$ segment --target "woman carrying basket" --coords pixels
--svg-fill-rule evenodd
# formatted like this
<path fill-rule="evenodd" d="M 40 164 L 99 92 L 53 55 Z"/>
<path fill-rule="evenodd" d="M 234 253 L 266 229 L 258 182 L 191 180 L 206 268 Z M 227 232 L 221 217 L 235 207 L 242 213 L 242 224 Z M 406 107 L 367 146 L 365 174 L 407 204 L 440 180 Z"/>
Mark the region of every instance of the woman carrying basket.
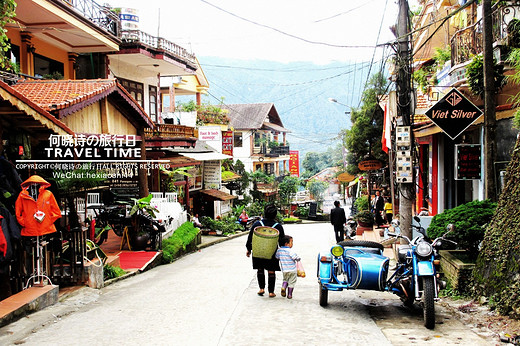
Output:
<path fill-rule="evenodd" d="M 268 270 L 268 287 L 269 297 L 276 297 L 275 292 L 274 294 L 276 278 L 275 271 L 280 271 L 279 261 L 275 256 L 275 250 L 270 259 L 255 257 L 254 251 L 252 259 L 253 269 L 257 269 L 257 277 L 259 288 L 258 295 L 263 296 L 265 292 L 265 270 Z M 275 220 L 278 211 L 275 205 L 267 205 L 264 210 L 264 218 L 260 221 L 256 221 L 252 226 L 250 230 L 246 244 L 247 251 L 246 256 L 250 258 L 253 247 L 253 238 L 255 227 L 264 226 L 272 227 L 278 230 L 279 234 L 278 239 L 278 244 L 285 235 L 282 225 L 276 222 Z"/>

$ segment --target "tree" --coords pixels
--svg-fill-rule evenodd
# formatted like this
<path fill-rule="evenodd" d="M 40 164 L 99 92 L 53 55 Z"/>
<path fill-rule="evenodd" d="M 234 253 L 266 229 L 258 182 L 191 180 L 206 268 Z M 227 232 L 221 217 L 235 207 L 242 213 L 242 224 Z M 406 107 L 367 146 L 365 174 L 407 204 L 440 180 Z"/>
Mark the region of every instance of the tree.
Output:
<path fill-rule="evenodd" d="M 0 69 L 5 70 L 14 70 L 15 68 L 12 64 L 9 57 L 5 55 L 11 47 L 6 32 L 5 26 L 9 23 L 13 23 L 15 21 L 13 19 L 16 15 L 15 11 L 17 6 L 14 0 L 2 0 L 0 3 L 0 26 L 2 30 L 0 30 L 0 45 L 1 49 L 0 60 Z"/>
<path fill-rule="evenodd" d="M 313 180 L 308 181 L 306 187 L 306 188 L 316 201 L 322 201 L 324 192 L 325 192 L 329 185 L 328 183 L 315 179 L 311 179 Z"/>
<path fill-rule="evenodd" d="M 359 174 L 358 163 L 368 158 L 372 158 L 386 162 L 388 158 L 386 154 L 382 149 L 381 141 L 383 126 L 383 120 L 384 113 L 378 103 L 378 96 L 385 93 L 387 82 L 382 73 L 378 73 L 371 77 L 368 86 L 363 93 L 361 109 L 352 109 L 351 115 L 352 127 L 344 131 L 342 135 L 344 145 L 348 152 L 347 159 L 347 172 L 351 174 Z"/>
<path fill-rule="evenodd" d="M 287 206 L 290 204 L 292 196 L 297 192 L 300 184 L 300 179 L 296 177 L 290 176 L 285 176 L 282 182 L 278 186 L 278 194 L 281 206 Z"/>
<path fill-rule="evenodd" d="M 305 157 L 302 163 L 302 167 L 304 168 L 302 175 L 303 178 L 308 178 L 319 172 L 324 169 L 330 167 L 343 167 L 343 157 L 342 155 L 343 147 L 341 143 L 339 143 L 334 147 L 328 147 L 325 152 L 310 152 L 306 153 Z"/>

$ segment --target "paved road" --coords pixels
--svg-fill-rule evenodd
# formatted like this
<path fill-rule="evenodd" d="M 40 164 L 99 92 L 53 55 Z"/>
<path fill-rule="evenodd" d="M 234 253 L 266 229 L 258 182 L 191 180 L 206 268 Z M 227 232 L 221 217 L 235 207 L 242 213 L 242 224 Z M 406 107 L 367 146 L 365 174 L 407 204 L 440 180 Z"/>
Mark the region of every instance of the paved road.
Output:
<path fill-rule="evenodd" d="M 281 274 L 277 275 L 277 298 L 260 297 L 256 295 L 257 289 L 256 276 L 249 259 L 245 257 L 244 236 L 206 248 L 196 253 L 184 257 L 169 265 L 161 266 L 99 290 L 83 289 L 75 296 L 12 324 L 0 330 L 0 345 L 51 345 L 273 345 L 277 344 L 298 345 L 328 345 L 340 343 L 351 345 L 398 345 L 406 343 L 435 344 L 461 344 L 484 345 L 489 344 L 440 308 L 436 317 L 442 322 L 433 332 L 422 327 L 422 314 L 403 309 L 398 299 L 388 293 L 354 291 L 329 293 L 329 307 L 321 308 L 318 303 L 318 291 L 316 279 L 316 257 L 320 249 L 327 248 L 333 243 L 333 232 L 329 224 L 285 225 L 286 233 L 294 236 L 294 250 L 302 257 L 308 276 L 298 280 L 292 301 L 281 297 L 279 291 Z"/>

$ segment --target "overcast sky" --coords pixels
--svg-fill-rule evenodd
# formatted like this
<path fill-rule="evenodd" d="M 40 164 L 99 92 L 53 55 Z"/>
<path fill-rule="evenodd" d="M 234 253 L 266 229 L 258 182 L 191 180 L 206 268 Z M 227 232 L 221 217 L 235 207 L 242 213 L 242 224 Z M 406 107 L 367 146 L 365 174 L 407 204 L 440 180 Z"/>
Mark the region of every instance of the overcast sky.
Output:
<path fill-rule="evenodd" d="M 155 36 L 159 35 L 190 50 L 198 56 L 213 56 L 235 58 L 247 60 L 261 59 L 285 62 L 296 61 L 310 61 L 321 64 L 333 61 L 351 61 L 370 60 L 374 52 L 373 46 L 377 43 L 389 42 L 395 38 L 388 28 L 395 23 L 398 14 L 396 0 L 328 0 L 322 1 L 308 0 L 159 0 L 109 0 L 110 4 L 116 7 L 138 8 L 139 12 L 141 30 Z M 350 46 L 348 48 L 333 46 Z M 380 50 L 375 54 L 381 56 Z"/>

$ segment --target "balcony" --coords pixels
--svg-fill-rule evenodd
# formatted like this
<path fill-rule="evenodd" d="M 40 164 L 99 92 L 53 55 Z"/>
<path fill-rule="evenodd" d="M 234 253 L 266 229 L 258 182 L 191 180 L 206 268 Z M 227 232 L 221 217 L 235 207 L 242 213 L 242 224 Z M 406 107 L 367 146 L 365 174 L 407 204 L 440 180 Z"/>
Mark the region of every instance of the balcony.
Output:
<path fill-rule="evenodd" d="M 152 49 L 159 50 L 166 52 L 179 59 L 182 61 L 187 61 L 193 64 L 196 62 L 195 55 L 190 53 L 184 48 L 172 42 L 160 37 L 156 37 L 146 33 L 139 30 L 123 30 L 121 39 L 122 37 L 123 44 L 132 44 L 139 43 Z"/>
<path fill-rule="evenodd" d="M 471 60 L 471 56 L 479 54 L 483 51 L 482 20 L 479 20 L 474 24 L 458 31 L 452 36 L 451 43 L 452 66 L 463 64 Z M 503 46 L 508 44 L 508 26 L 512 19 L 516 18 L 520 18 L 520 1 L 517 0 L 504 3 L 499 2 L 492 7 L 492 33 L 494 45 Z M 501 60 L 500 56 L 497 60 Z"/>
<path fill-rule="evenodd" d="M 145 137 L 147 140 L 150 139 L 163 138 L 161 139 L 184 138 L 195 137 L 195 128 L 181 125 L 165 124 L 157 124 L 154 129 L 145 129 Z"/>
<path fill-rule="evenodd" d="M 289 155 L 289 146 L 280 145 L 274 146 L 270 146 L 270 147 L 264 144 L 260 144 L 259 146 L 255 146 L 253 149 L 253 153 L 256 154 L 262 154 L 268 157 L 277 157 L 287 155 Z"/>
<path fill-rule="evenodd" d="M 120 39 L 121 27 L 119 16 L 108 8 L 100 5 L 93 1 L 89 0 L 63 0 L 61 1 L 74 8 L 74 10 L 92 22 L 100 28 Z M 56 2 L 59 0 L 53 0 Z"/>

